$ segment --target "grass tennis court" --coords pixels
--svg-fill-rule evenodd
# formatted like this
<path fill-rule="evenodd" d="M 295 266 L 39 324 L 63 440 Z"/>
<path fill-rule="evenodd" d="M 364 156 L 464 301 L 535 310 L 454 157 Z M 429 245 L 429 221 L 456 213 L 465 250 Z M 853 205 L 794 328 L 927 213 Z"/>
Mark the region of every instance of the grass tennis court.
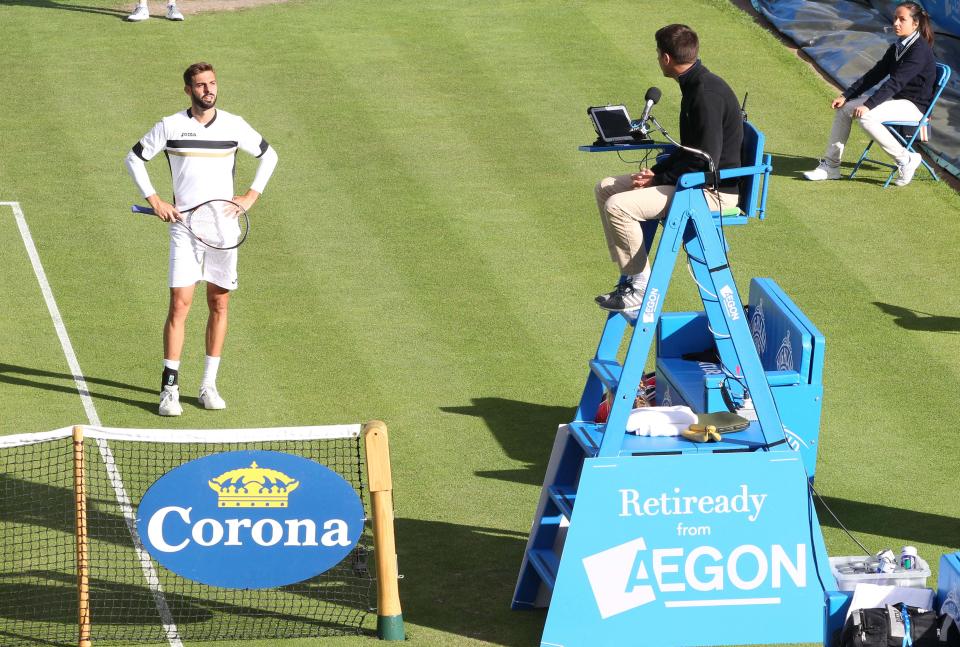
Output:
<path fill-rule="evenodd" d="M 766 221 L 730 230 L 731 263 L 742 291 L 754 275 L 773 277 L 826 335 L 825 395 L 817 487 L 848 527 L 872 550 L 913 543 L 934 569 L 941 553 L 959 550 L 957 395 L 960 391 L 960 282 L 955 249 L 960 233 L 957 193 L 920 172 L 908 187 L 880 190 L 883 169 L 865 167 L 854 182 L 807 183 L 798 174 L 815 166 L 831 117 L 828 105 L 835 91 L 749 16 L 723 0 L 640 3 L 625 11 L 623 2 L 396 2 L 300 0 L 238 11 L 188 14 L 185 22 L 124 23 L 131 6 L 110 0 L 5 0 L 0 6 L 0 200 L 20 203 L 102 423 L 112 427 L 197 428 L 332 424 L 380 418 L 390 424 L 402 600 L 410 645 L 524 645 L 538 643 L 545 614 L 509 611 L 510 600 L 556 427 L 572 416 L 603 321 L 592 297 L 614 281 L 591 194 L 596 179 L 628 168 L 613 156 L 580 154 L 575 147 L 594 140 L 585 107 L 620 101 L 637 113 L 649 85 L 664 90 L 654 114 L 675 135 L 679 90 L 656 67 L 653 32 L 665 23 L 686 22 L 701 34 L 703 61 L 748 99 L 749 118 L 765 132 L 774 167 Z M 180 74 L 197 59 L 217 66 L 221 108 L 245 117 L 278 150 L 280 166 L 252 213 L 219 381 L 229 409 L 213 413 L 196 408 L 205 313 L 199 298 L 191 314 L 181 372 L 185 414 L 174 421 L 156 416 L 161 327 L 166 311 L 166 230 L 158 221 L 128 213 L 139 197 L 121 160 L 153 122 L 186 106 Z M 9 207 L 0 205 L 0 340 L 0 434 L 44 431 L 88 420 Z M 678 267 L 666 310 L 700 309 L 698 296 L 684 268 Z M 859 551 L 830 518 L 820 515 L 830 554 L 851 556 Z M 165 163 L 157 159 L 148 167 L 161 195 L 170 195 Z M 252 177 L 254 161 L 239 155 L 238 188 Z M 331 645 L 373 644 L 366 636 L 329 639 Z M 867 143 L 855 128 L 850 151 Z"/>

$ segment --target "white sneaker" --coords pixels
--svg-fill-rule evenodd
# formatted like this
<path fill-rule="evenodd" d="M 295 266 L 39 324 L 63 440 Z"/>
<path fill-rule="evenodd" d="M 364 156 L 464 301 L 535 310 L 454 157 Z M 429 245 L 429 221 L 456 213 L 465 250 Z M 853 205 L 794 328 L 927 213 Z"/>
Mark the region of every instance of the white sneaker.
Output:
<path fill-rule="evenodd" d="M 824 160 L 821 160 L 817 168 L 811 171 L 803 172 L 803 176 L 808 180 L 814 181 L 831 180 L 835 180 L 840 179 L 841 176 L 839 166 L 833 166 Z"/>
<path fill-rule="evenodd" d="M 226 408 L 226 403 L 218 393 L 215 386 L 201 386 L 199 394 L 199 399 L 202 406 L 208 410 L 218 410 Z"/>
<path fill-rule="evenodd" d="M 917 169 L 918 169 L 922 161 L 922 156 L 918 153 L 909 153 L 907 161 L 903 163 L 898 162 L 897 166 L 899 173 L 899 177 L 893 182 L 897 186 L 905 186 L 911 182 Z"/>
<path fill-rule="evenodd" d="M 597 300 L 598 305 L 605 310 L 617 312 L 628 312 L 637 310 L 641 307 L 647 283 L 647 279 L 641 280 L 638 279 L 618 284 L 614 291 L 608 295 L 600 295 L 607 298 L 601 300 Z"/>
<path fill-rule="evenodd" d="M 175 4 L 168 4 L 167 7 L 166 19 L 173 21 L 183 21 L 184 17 Z"/>
<path fill-rule="evenodd" d="M 180 416 L 183 410 L 179 400 L 179 386 L 166 386 L 161 392 L 161 397 L 159 407 L 159 415 L 164 416 Z"/>
<path fill-rule="evenodd" d="M 132 22 L 138 22 L 146 20 L 150 18 L 149 10 L 148 10 L 147 6 L 142 5 L 138 5 L 134 11 L 125 20 Z"/>

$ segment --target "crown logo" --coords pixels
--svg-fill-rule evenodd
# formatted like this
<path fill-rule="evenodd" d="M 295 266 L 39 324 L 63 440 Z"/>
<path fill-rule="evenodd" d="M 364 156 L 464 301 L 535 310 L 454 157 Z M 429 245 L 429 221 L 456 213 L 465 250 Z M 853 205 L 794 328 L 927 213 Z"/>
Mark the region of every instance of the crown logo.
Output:
<path fill-rule="evenodd" d="M 208 481 L 208 486 L 218 494 L 218 507 L 273 508 L 286 508 L 288 495 L 300 485 L 298 481 L 279 471 L 259 467 L 254 460 L 249 467 L 232 470 Z"/>

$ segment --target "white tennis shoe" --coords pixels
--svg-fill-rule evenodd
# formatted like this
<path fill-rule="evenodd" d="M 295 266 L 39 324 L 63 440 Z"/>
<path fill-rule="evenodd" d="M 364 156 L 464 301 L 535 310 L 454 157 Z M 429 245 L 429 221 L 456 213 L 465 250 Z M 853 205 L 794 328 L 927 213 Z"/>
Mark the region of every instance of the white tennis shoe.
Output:
<path fill-rule="evenodd" d="M 208 410 L 220 410 L 226 408 L 226 403 L 218 393 L 216 387 L 208 385 L 206 386 L 201 386 L 199 394 L 199 400 L 202 406 Z"/>
<path fill-rule="evenodd" d="M 917 169 L 918 169 L 922 161 L 922 156 L 918 153 L 909 153 L 907 161 L 903 163 L 898 162 L 897 166 L 899 173 L 899 177 L 893 182 L 897 186 L 905 186 L 911 182 Z"/>
<path fill-rule="evenodd" d="M 159 409 L 159 415 L 164 416 L 178 416 L 182 415 L 183 410 L 179 400 L 179 387 L 175 385 L 162 388 Z"/>
<path fill-rule="evenodd" d="M 132 22 L 138 22 L 146 20 L 150 18 L 149 9 L 144 5 L 138 5 L 134 11 L 125 20 Z"/>
<path fill-rule="evenodd" d="M 178 10 L 176 4 L 168 4 L 167 7 L 166 19 L 173 21 L 183 21 L 184 17 L 182 13 Z"/>
<path fill-rule="evenodd" d="M 839 166 L 833 166 L 825 161 L 821 161 L 815 170 L 803 172 L 803 176 L 808 180 L 814 181 L 831 180 L 835 180 L 840 179 L 841 176 Z"/>

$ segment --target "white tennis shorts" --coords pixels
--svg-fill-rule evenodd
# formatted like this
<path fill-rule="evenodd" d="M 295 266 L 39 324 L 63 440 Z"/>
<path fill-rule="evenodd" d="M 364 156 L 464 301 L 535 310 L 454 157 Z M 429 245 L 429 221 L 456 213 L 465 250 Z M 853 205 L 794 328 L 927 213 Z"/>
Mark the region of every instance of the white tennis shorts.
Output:
<path fill-rule="evenodd" d="M 228 290 L 235 290 L 238 286 L 237 261 L 237 249 L 219 250 L 210 248 L 197 241 L 184 226 L 178 223 L 170 224 L 169 287 L 187 287 L 203 280 Z"/>

